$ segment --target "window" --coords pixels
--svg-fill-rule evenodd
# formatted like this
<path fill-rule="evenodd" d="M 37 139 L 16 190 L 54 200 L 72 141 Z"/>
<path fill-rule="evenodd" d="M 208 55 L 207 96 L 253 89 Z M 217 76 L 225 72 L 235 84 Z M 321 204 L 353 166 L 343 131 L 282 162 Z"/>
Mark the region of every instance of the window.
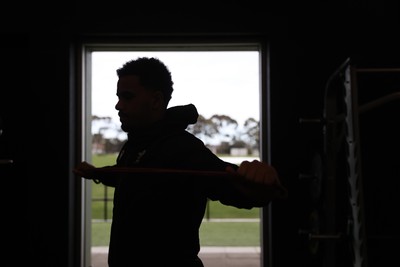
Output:
<path fill-rule="evenodd" d="M 242 162 L 242 157 L 265 158 L 266 153 L 261 143 L 267 134 L 260 132 L 261 126 L 266 119 L 264 95 L 266 95 L 265 76 L 261 76 L 264 54 L 260 44 L 256 43 L 241 44 L 227 44 L 178 45 L 174 44 L 156 45 L 107 45 L 89 44 L 85 45 L 84 62 L 85 67 L 82 108 L 85 112 L 83 151 L 84 158 L 89 161 L 94 161 L 99 154 L 115 154 L 119 151 L 118 142 L 123 142 L 126 138 L 125 133 L 119 130 L 119 121 L 116 110 L 114 109 L 117 99 L 115 94 L 117 78 L 116 71 L 127 60 L 143 56 L 158 57 L 167 65 L 171 72 L 174 83 L 174 91 L 169 107 L 193 103 L 197 107 L 199 114 L 205 118 L 209 118 L 214 115 L 227 115 L 238 123 L 234 131 L 228 128 L 221 130 L 221 134 L 210 138 L 200 134 L 199 138 L 222 157 L 231 156 L 223 159 L 236 163 Z M 99 185 L 94 185 L 89 181 L 84 181 L 85 194 L 82 198 L 85 211 L 85 221 L 82 225 L 84 236 L 82 240 L 86 249 L 84 263 L 85 267 L 90 265 L 91 260 L 90 251 L 96 237 L 93 233 L 94 223 L 99 221 L 106 224 L 106 230 L 111 218 L 112 202 L 107 206 L 105 199 L 112 199 L 113 190 L 99 191 Z M 248 119 L 257 122 L 259 132 L 251 137 L 245 123 Z M 205 219 L 210 219 L 212 208 L 208 207 Z M 231 145 L 223 149 L 221 143 Z M 101 165 L 108 165 L 108 162 L 102 163 L 96 162 Z M 254 238 L 259 241 L 260 233 Z M 103 200 L 102 204 L 93 200 Z M 113 143 L 117 143 L 116 147 L 112 148 Z M 105 141 L 108 145 L 106 149 Z"/>

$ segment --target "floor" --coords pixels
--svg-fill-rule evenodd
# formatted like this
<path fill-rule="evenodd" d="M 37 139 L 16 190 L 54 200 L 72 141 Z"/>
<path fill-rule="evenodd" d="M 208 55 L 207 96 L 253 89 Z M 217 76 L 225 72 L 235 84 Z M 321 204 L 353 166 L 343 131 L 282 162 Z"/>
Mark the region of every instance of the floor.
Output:
<path fill-rule="evenodd" d="M 260 259 L 260 247 L 203 247 L 199 255 L 203 262 L 205 267 L 260 267 L 261 264 Z M 107 267 L 107 251 L 108 247 L 92 247 L 92 267 Z"/>

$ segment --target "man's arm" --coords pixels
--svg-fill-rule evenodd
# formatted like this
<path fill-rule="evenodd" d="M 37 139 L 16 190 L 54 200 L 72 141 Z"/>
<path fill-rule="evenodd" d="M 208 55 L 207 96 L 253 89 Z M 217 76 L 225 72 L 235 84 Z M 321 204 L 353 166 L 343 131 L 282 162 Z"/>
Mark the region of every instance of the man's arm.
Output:
<path fill-rule="evenodd" d="M 268 203 L 272 200 L 286 198 L 287 196 L 287 190 L 283 187 L 281 183 L 277 172 L 274 167 L 266 163 L 256 160 L 250 161 L 243 161 L 237 169 L 236 171 L 230 166 L 227 167 L 227 171 L 233 174 L 237 174 L 238 178 L 234 180 L 234 184 L 237 189 L 246 197 L 255 201 L 259 203 Z"/>
<path fill-rule="evenodd" d="M 98 168 L 90 164 L 85 161 L 84 161 L 80 163 L 73 169 L 73 172 L 77 175 L 86 179 L 88 179 L 92 180 L 96 183 L 101 183 L 107 186 L 114 187 L 115 187 L 116 183 L 116 179 L 115 178 L 112 174 L 110 175 L 106 175 L 106 173 L 101 173 L 101 175 L 99 175 Z M 110 168 L 114 166 L 104 166 L 106 167 L 101 167 L 104 168 Z"/>

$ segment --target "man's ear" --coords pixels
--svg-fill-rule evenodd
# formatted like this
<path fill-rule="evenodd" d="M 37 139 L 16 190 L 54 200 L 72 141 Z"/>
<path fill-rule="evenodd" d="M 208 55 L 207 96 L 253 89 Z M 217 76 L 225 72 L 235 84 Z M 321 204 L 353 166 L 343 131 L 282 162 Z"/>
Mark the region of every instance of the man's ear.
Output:
<path fill-rule="evenodd" d="M 161 91 L 154 91 L 153 96 L 153 107 L 156 109 L 163 109 L 165 105 L 164 96 Z"/>

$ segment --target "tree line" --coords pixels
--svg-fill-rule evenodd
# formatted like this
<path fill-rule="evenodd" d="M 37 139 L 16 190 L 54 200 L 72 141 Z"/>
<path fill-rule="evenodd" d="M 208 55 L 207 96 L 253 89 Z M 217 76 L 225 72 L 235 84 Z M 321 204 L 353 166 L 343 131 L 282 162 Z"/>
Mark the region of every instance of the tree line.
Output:
<path fill-rule="evenodd" d="M 223 154 L 230 154 L 232 148 L 238 148 L 245 149 L 249 155 L 258 153 L 260 142 L 260 128 L 259 122 L 253 118 L 249 118 L 241 125 L 233 118 L 227 115 L 215 114 L 208 118 L 199 115 L 197 123 L 188 126 L 187 130 L 200 139 L 210 148 L 216 153 Z M 111 117 L 103 117 L 92 115 L 92 130 L 94 123 L 99 123 L 102 125 L 94 132 L 92 131 L 92 145 L 94 154 L 104 154 L 115 153 L 119 151 L 126 139 L 126 137 L 118 125 L 112 121 Z M 106 136 L 106 132 L 115 134 Z"/>

